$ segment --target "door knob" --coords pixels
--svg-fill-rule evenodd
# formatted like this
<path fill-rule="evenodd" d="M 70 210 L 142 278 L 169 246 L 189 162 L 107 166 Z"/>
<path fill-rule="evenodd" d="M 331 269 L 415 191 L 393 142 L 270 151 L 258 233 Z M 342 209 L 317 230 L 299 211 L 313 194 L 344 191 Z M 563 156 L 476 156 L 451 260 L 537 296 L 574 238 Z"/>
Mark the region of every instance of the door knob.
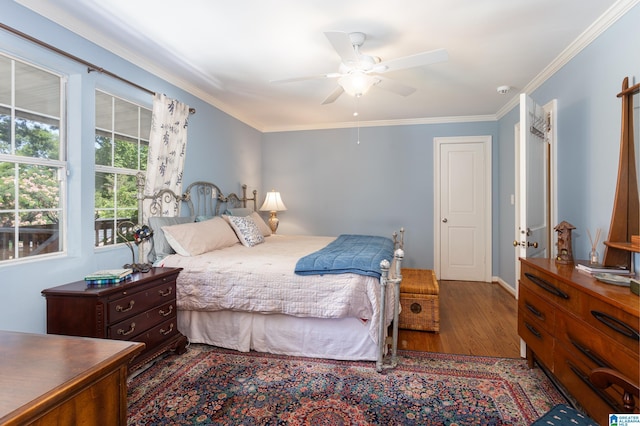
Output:
<path fill-rule="evenodd" d="M 447 218 L 443 218 L 442 221 L 443 223 L 447 223 L 448 221 L 448 219 Z"/>

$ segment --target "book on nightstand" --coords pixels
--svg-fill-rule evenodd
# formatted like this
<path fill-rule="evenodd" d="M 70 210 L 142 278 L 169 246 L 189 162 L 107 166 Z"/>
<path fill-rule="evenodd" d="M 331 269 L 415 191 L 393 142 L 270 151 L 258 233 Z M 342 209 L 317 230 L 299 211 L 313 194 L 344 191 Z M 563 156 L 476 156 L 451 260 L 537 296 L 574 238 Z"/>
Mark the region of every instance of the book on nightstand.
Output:
<path fill-rule="evenodd" d="M 85 281 L 108 280 L 121 280 L 132 274 L 133 270 L 129 268 L 124 268 L 120 269 L 116 269 L 100 270 L 85 276 Z"/>

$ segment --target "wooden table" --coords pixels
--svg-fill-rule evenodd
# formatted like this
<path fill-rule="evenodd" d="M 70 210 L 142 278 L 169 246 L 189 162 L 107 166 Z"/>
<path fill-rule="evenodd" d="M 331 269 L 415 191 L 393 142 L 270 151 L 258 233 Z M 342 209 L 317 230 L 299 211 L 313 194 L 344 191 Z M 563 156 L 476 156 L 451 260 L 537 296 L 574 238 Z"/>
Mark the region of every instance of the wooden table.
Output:
<path fill-rule="evenodd" d="M 94 424 L 127 425 L 127 386 L 128 364 L 134 356 L 143 350 L 144 344 L 140 343 L 89 338 L 0 331 L 0 425 Z"/>

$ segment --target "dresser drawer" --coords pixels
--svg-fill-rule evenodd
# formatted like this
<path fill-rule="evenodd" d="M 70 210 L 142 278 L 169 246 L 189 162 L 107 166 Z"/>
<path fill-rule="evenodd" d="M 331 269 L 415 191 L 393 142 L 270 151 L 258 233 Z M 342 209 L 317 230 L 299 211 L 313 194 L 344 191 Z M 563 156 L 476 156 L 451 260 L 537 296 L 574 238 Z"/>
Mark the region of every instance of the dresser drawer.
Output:
<path fill-rule="evenodd" d="M 126 294 L 121 298 L 109 302 L 107 308 L 109 323 L 113 324 L 130 317 L 146 311 L 153 307 L 175 299 L 175 295 L 176 285 L 175 280 L 159 280 L 141 291 L 133 292 Z"/>
<path fill-rule="evenodd" d="M 594 386 L 588 379 L 591 369 L 573 356 L 574 355 L 559 344 L 554 353 L 554 361 L 555 369 L 554 374 L 560 381 L 565 389 L 574 397 L 578 400 L 580 404 L 587 412 L 592 417 L 600 424 L 604 425 L 608 424 L 608 413 L 619 413 L 623 412 L 622 407 L 619 405 L 622 400 L 622 396 L 616 388 L 610 387 L 605 391 Z M 636 404 L 636 413 L 638 408 Z"/>
<path fill-rule="evenodd" d="M 523 264 L 521 272 L 521 285 L 525 286 L 534 293 L 556 304 L 561 308 L 574 312 L 581 310 L 581 292 L 565 283 L 557 279 L 552 275 L 546 273 Z"/>
<path fill-rule="evenodd" d="M 562 345 L 585 365 L 591 369 L 599 367 L 606 367 L 619 371 L 626 376 L 632 378 L 640 378 L 640 367 L 638 359 L 638 353 L 631 351 L 621 344 L 611 339 L 606 335 L 566 314 L 557 316 L 557 325 L 556 330 L 557 346 Z"/>
<path fill-rule="evenodd" d="M 519 287 L 518 306 L 519 315 L 527 317 L 528 321 L 538 327 L 543 329 L 552 334 L 553 334 L 555 327 L 555 314 L 556 308 L 544 299 L 537 295 L 529 288 L 531 284 L 527 282 Z"/>
<path fill-rule="evenodd" d="M 132 336 L 139 334 L 168 319 L 174 319 L 176 316 L 176 310 L 175 303 L 172 301 L 149 310 L 108 327 L 108 338 L 120 340 L 130 340 Z"/>
<path fill-rule="evenodd" d="M 596 298 L 591 298 L 584 305 L 583 310 L 581 315 L 585 322 L 592 326 L 636 353 L 640 352 L 640 340 L 639 321 L 638 317 L 634 316 Z"/>
<path fill-rule="evenodd" d="M 535 321 L 530 320 L 528 316 L 524 315 L 518 315 L 518 334 L 526 343 L 529 349 L 535 353 L 535 358 L 549 369 L 553 370 L 553 357 L 554 339 L 552 335 L 544 329 Z"/>

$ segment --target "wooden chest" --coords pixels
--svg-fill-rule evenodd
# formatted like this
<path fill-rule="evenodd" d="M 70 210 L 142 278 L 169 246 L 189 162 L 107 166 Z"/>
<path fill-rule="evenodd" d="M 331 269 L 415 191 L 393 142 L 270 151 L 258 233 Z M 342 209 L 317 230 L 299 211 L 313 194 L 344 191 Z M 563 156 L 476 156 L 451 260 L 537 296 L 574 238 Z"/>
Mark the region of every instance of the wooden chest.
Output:
<path fill-rule="evenodd" d="M 424 331 L 430 331 L 439 332 L 440 328 L 439 301 L 439 285 L 433 270 L 413 269 L 402 269 L 402 281 L 400 285 L 400 297 L 401 311 L 399 317 L 399 328 Z"/>
<path fill-rule="evenodd" d="M 173 351 L 179 354 L 186 352 L 187 338 L 177 330 L 176 301 L 176 280 L 181 268 L 153 268 L 148 273 L 134 273 L 132 279 L 120 284 L 94 287 L 88 287 L 83 280 L 41 291 L 47 300 L 47 333 L 132 341 L 145 343 L 145 350 L 135 358 L 132 370 L 145 364 L 166 351 Z"/>

